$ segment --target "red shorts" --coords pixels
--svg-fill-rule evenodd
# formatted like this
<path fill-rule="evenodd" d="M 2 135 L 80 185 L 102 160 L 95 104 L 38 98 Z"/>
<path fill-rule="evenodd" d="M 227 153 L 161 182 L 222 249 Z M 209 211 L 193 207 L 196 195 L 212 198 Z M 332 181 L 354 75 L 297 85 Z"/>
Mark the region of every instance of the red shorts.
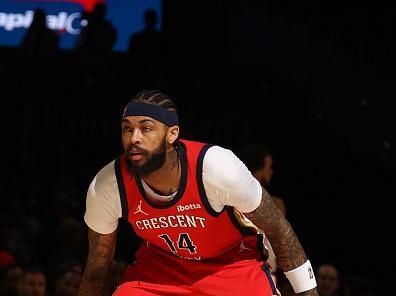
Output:
<path fill-rule="evenodd" d="M 147 248 L 143 247 L 138 252 L 138 260 L 135 264 L 128 266 L 121 285 L 117 289 L 112 296 L 185 296 L 189 295 L 202 296 L 239 296 L 243 295 L 256 296 L 269 296 L 276 295 L 276 289 L 273 283 L 268 265 L 263 262 L 254 259 L 240 260 L 226 264 L 197 261 L 182 259 L 172 255 L 165 255 L 162 251 L 158 251 L 153 248 Z"/>

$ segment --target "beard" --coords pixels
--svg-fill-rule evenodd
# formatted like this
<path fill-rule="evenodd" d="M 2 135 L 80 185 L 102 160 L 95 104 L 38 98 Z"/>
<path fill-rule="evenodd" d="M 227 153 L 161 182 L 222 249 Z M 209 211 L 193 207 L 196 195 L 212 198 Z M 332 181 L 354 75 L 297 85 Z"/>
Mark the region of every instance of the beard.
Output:
<path fill-rule="evenodd" d="M 135 175 L 145 176 L 158 169 L 165 163 L 166 157 L 166 139 L 164 138 L 159 147 L 151 153 L 146 150 L 134 145 L 130 145 L 125 152 L 126 156 L 127 167 L 130 172 Z M 138 165 L 133 163 L 128 156 L 132 150 L 136 150 L 146 156 L 147 156 L 147 160 L 143 165 Z"/>

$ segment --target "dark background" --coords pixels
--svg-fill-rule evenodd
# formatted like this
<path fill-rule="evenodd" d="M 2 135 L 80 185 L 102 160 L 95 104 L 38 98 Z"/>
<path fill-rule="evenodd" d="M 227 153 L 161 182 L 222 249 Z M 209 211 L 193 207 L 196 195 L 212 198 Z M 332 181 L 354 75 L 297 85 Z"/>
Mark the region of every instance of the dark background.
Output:
<path fill-rule="evenodd" d="M 0 191 L 2 197 L 1 216 L 5 243 L 22 263 L 47 266 L 50 257 L 65 244 L 58 234 L 61 216 L 74 217 L 81 225 L 81 244 L 76 247 L 76 257 L 83 261 L 86 254 L 85 227 L 83 223 L 86 189 L 97 171 L 120 153 L 119 120 L 123 105 L 141 88 L 157 88 L 174 97 L 180 109 L 181 126 L 184 137 L 216 144 L 235 150 L 245 143 L 265 143 L 270 147 L 275 159 L 275 174 L 271 191 L 285 200 L 288 216 L 314 265 L 330 262 L 336 265 L 343 276 L 358 276 L 374 285 L 378 296 L 383 294 L 388 283 L 386 270 L 392 266 L 393 256 L 391 219 L 393 212 L 395 165 L 395 77 L 395 14 L 390 8 L 379 2 L 364 2 L 270 1 L 197 1 L 163 0 L 163 31 L 167 46 L 153 73 L 126 53 L 114 53 L 99 61 L 85 63 L 75 51 L 62 51 L 54 59 L 28 58 L 17 48 L 0 48 L 0 81 L 3 173 Z M 26 218 L 38 221 L 40 231 L 25 236 Z M 20 244 L 28 244 L 22 250 Z"/>

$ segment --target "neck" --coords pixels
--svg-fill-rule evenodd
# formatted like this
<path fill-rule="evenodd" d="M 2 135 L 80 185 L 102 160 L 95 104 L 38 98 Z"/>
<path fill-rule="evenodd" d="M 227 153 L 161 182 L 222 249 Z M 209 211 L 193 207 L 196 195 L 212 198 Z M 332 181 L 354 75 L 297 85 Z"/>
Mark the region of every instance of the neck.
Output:
<path fill-rule="evenodd" d="M 142 177 L 145 183 L 152 189 L 158 193 L 162 195 L 169 195 L 177 191 L 178 189 L 181 177 L 181 166 L 178 151 L 173 147 L 167 153 L 165 162 L 162 167 L 155 171 L 147 175 Z"/>

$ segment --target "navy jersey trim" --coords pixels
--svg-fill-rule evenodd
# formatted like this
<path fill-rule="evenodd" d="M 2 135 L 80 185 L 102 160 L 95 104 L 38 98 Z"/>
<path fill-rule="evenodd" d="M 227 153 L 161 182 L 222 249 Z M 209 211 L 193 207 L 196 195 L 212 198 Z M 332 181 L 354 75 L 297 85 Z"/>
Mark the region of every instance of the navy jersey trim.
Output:
<path fill-rule="evenodd" d="M 115 173 L 119 192 L 120 196 L 122 212 L 122 217 L 127 220 L 128 220 L 128 215 L 129 211 L 128 207 L 128 203 L 125 186 L 122 175 L 120 160 L 120 157 L 115 160 L 114 166 L 115 168 Z"/>
<path fill-rule="evenodd" d="M 261 261 L 267 261 L 269 257 L 269 252 L 264 245 L 264 235 L 262 233 L 258 233 L 257 236 L 257 246 L 258 250 L 260 250 L 261 257 Z"/>
<path fill-rule="evenodd" d="M 208 149 L 214 145 L 209 144 L 205 144 L 201 149 L 199 153 L 196 168 L 196 173 L 198 189 L 199 194 L 202 202 L 206 210 L 210 215 L 214 217 L 218 217 L 224 210 L 224 209 L 220 212 L 216 212 L 212 207 L 209 202 L 206 193 L 203 182 L 203 161 L 205 156 Z"/>
<path fill-rule="evenodd" d="M 186 188 L 188 175 L 187 164 L 187 158 L 185 149 L 186 149 L 183 143 L 175 148 L 178 149 L 180 155 L 181 169 L 181 176 L 180 185 L 178 191 L 172 200 L 168 202 L 164 203 L 156 203 L 147 197 L 141 181 L 140 176 L 136 177 L 136 183 L 140 193 L 144 199 L 148 204 L 154 208 L 161 209 L 168 208 L 176 204 L 182 197 L 184 193 Z"/>
<path fill-rule="evenodd" d="M 118 260 L 126 261 L 127 263 L 131 264 L 136 261 L 136 253 L 143 244 L 143 239 L 138 236 L 135 231 L 131 223 L 127 220 L 123 218 L 118 219 L 118 224 L 117 233 L 115 251 L 114 258 Z"/>
<path fill-rule="evenodd" d="M 229 206 L 225 206 L 226 209 L 230 219 L 236 228 L 238 229 L 242 236 L 255 235 L 257 235 L 257 233 L 256 229 L 248 226 L 241 225 L 237 219 L 234 212 L 234 207 Z"/>
<path fill-rule="evenodd" d="M 271 275 L 270 267 L 268 263 L 266 261 L 261 268 L 264 272 L 265 273 L 272 290 L 273 295 L 278 295 L 276 287 Z"/>

